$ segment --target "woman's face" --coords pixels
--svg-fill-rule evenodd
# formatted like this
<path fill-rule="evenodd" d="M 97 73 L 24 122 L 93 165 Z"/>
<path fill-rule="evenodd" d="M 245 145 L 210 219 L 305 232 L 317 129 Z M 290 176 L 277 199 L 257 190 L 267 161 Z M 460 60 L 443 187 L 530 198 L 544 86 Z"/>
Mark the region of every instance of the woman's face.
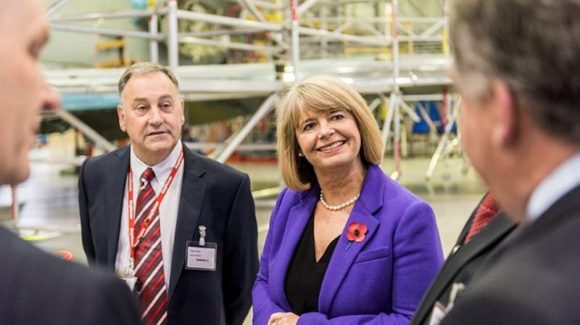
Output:
<path fill-rule="evenodd" d="M 362 161 L 360 156 L 361 142 L 361 137 L 354 116 L 345 110 L 338 109 L 334 109 L 326 112 L 317 113 L 305 110 L 301 115 L 296 132 L 297 141 L 301 152 L 317 173 L 322 172 L 328 172 L 341 169 L 354 167 L 361 164 Z"/>

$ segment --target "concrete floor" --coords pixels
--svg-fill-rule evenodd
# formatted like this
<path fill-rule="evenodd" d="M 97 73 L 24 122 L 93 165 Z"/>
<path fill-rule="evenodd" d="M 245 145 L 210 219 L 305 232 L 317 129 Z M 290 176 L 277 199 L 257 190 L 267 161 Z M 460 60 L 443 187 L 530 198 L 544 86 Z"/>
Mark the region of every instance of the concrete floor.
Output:
<path fill-rule="evenodd" d="M 40 163 L 33 163 L 31 167 L 32 172 L 29 180 L 17 188 L 17 200 L 21 205 L 20 214 L 15 222 L 3 222 L 9 226 L 17 226 L 25 237 L 49 252 L 64 250 L 72 252 L 75 260 L 81 263 L 86 263 L 81 244 L 76 185 L 77 177 L 68 166 Z M 435 212 L 444 250 L 446 254 L 450 251 L 463 224 L 485 191 L 485 189 L 473 171 L 465 168 L 463 160 L 459 157 L 441 161 L 429 183 L 424 177 L 429 161 L 429 157 L 404 159 L 401 165 L 402 172 L 399 181 L 432 205 Z M 249 174 L 252 181 L 253 190 L 275 187 L 281 183 L 277 165 L 270 163 L 239 163 L 232 166 Z M 274 198 L 257 201 L 257 218 L 260 229 L 259 244 L 261 250 L 266 235 L 268 222 Z M 6 187 L 0 187 L 0 206 L 7 206 L 11 202 L 10 189 Z M 34 158 L 48 157 L 55 154 L 51 149 L 35 149 L 30 155 Z M 393 170 L 392 160 L 388 156 L 382 168 L 388 172 Z"/>

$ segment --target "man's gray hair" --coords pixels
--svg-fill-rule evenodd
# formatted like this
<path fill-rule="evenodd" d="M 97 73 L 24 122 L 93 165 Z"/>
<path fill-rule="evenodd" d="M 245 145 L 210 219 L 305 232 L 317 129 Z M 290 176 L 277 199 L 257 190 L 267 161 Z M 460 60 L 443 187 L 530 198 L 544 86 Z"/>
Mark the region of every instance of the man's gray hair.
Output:
<path fill-rule="evenodd" d="M 453 0 L 450 20 L 452 49 L 455 57 L 455 65 L 465 92 L 479 99 L 483 99 L 489 90 L 489 83 L 494 79 L 501 79 L 507 84 L 517 101 L 521 102 L 534 122 L 549 133 L 580 145 L 580 0 Z"/>
<path fill-rule="evenodd" d="M 120 78 L 118 82 L 118 90 L 120 95 L 126 86 L 131 77 L 135 74 L 145 74 L 149 73 L 160 72 L 166 75 L 178 89 L 179 88 L 178 81 L 173 72 L 168 68 L 161 65 L 149 62 L 140 62 L 132 65 L 124 71 Z"/>

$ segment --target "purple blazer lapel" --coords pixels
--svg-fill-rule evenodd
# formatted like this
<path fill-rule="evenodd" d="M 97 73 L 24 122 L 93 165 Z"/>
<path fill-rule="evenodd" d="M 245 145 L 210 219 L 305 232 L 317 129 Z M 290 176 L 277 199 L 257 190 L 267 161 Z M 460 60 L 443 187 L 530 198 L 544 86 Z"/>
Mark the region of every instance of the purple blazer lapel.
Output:
<path fill-rule="evenodd" d="M 349 217 L 331 258 L 326 272 L 323 281 L 319 297 L 319 311 L 324 314 L 330 314 L 330 309 L 337 293 L 344 279 L 359 253 L 373 237 L 380 224 L 374 214 L 377 211 L 383 206 L 383 196 L 384 188 L 386 183 L 385 176 L 378 166 L 371 165 L 367 172 L 359 200 L 355 205 Z M 347 239 L 346 235 L 349 225 L 353 222 L 361 223 L 367 226 L 367 232 L 363 241 L 359 243 L 355 242 L 350 243 Z"/>
<path fill-rule="evenodd" d="M 284 284 L 289 265 L 293 256 L 298 243 L 299 242 L 314 209 L 318 196 L 314 193 L 320 191 L 315 189 L 311 189 L 300 194 L 301 196 L 301 203 L 290 208 L 288 215 L 287 227 L 282 240 L 279 252 L 272 262 L 273 268 L 271 276 L 273 281 L 272 282 L 276 284 L 273 288 L 273 296 L 278 298 L 282 308 L 285 310 L 292 310 L 286 298 Z"/>

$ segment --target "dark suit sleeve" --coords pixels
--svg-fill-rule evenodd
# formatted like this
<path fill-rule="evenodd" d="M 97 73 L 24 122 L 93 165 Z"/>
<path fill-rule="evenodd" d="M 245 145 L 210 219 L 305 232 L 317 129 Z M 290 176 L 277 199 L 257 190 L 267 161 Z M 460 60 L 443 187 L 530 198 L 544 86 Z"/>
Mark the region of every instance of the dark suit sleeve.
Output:
<path fill-rule="evenodd" d="M 224 246 L 224 267 L 223 282 L 226 317 L 227 324 L 242 324 L 251 306 L 251 289 L 254 282 L 258 267 L 257 234 L 257 226 L 254 202 L 251 194 L 249 178 L 245 174 L 239 185 L 227 223 Z"/>
<path fill-rule="evenodd" d="M 90 265 L 94 264 L 95 260 L 95 249 L 93 244 L 91 231 L 90 226 L 89 214 L 88 207 L 88 195 L 86 189 L 86 180 L 85 173 L 87 173 L 87 167 L 88 159 L 82 165 L 80 170 L 78 183 L 79 199 L 79 207 L 81 226 L 81 232 L 83 248 L 87 258 Z"/>

